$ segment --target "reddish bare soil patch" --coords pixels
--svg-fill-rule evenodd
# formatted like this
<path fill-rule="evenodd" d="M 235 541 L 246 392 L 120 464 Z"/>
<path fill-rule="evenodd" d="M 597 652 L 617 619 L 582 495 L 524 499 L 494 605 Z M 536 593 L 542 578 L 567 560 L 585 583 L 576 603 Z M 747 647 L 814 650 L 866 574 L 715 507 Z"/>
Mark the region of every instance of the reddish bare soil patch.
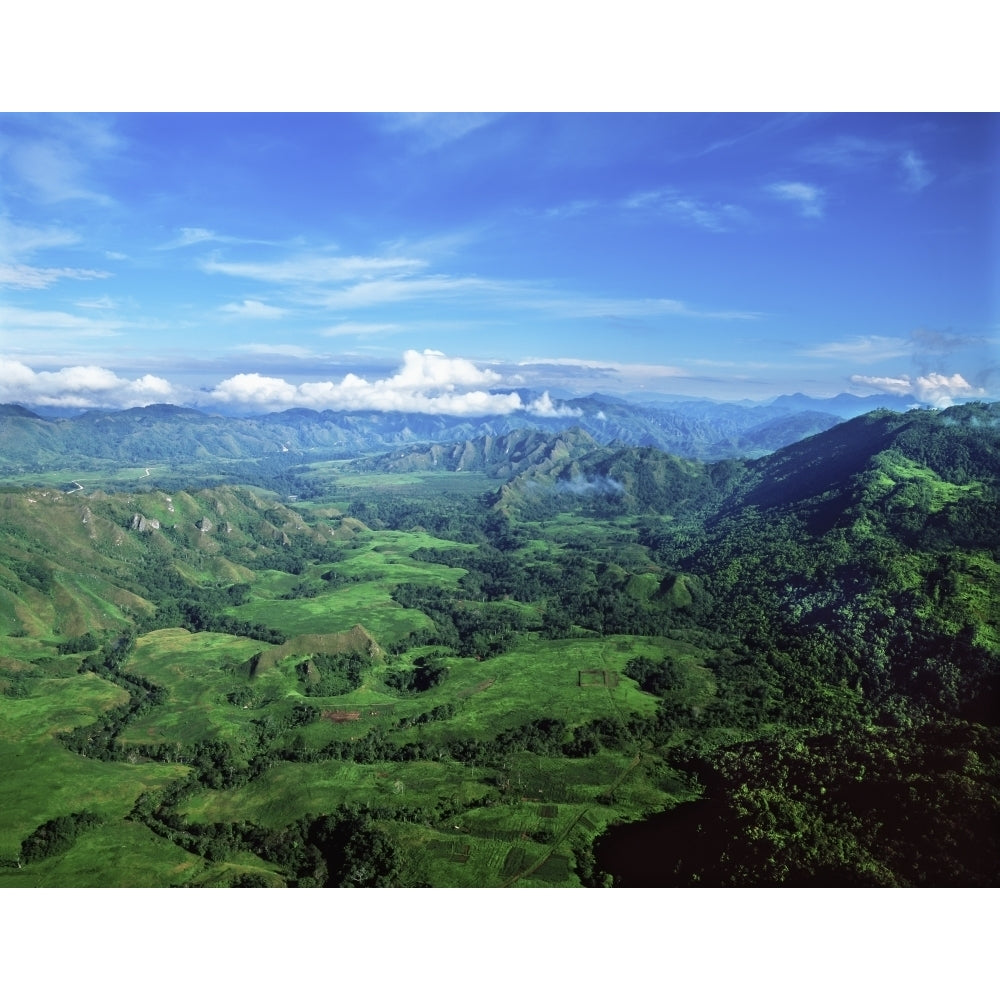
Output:
<path fill-rule="evenodd" d="M 335 723 L 341 723 L 357 721 L 361 718 L 361 711 L 333 710 L 327 710 L 322 713 L 322 718 Z"/>

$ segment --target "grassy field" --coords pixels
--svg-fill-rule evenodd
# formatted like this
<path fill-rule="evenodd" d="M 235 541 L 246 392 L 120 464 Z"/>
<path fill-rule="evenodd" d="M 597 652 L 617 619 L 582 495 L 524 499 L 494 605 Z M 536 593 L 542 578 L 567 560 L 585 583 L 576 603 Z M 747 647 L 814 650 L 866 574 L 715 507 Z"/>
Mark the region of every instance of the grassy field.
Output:
<path fill-rule="evenodd" d="M 127 701 L 127 694 L 117 686 L 90 674 L 61 678 L 43 678 L 27 698 L 3 698 L 3 715 L 0 724 L 0 799 L 4 804 L 0 826 L 0 858 L 13 858 L 23 838 L 47 819 L 87 809 L 111 820 L 125 816 L 140 793 L 162 787 L 187 771 L 177 765 L 108 763 L 74 754 L 57 741 L 57 734 L 94 721 L 99 713 Z M 2 881 L 4 869 L 0 869 L 0 885 Z"/>

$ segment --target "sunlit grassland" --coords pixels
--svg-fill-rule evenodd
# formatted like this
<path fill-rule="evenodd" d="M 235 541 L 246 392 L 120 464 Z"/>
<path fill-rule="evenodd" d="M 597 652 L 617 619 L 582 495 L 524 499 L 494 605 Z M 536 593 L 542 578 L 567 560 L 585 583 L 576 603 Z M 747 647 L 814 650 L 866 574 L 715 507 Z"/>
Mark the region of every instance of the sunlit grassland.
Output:
<path fill-rule="evenodd" d="M 127 728 L 122 735 L 123 744 L 177 742 L 184 744 L 212 738 L 237 739 L 247 724 L 247 711 L 228 702 L 225 696 L 246 682 L 236 673 L 237 668 L 261 650 L 265 644 L 254 640 L 215 633 L 189 633 L 186 629 L 175 628 L 148 633 L 138 639 L 128 667 L 129 671 L 149 680 L 166 690 L 166 702 L 153 708 Z M 271 697 L 282 697 L 290 686 L 280 674 L 275 673 L 263 683 Z"/>
<path fill-rule="evenodd" d="M 659 700 L 639 690 L 636 683 L 620 674 L 630 659 L 642 655 L 654 657 L 676 652 L 690 660 L 692 668 L 701 661 L 695 646 L 660 637 L 615 636 L 599 638 L 548 640 L 527 633 L 513 651 L 483 661 L 449 656 L 442 661 L 451 668 L 447 681 L 433 690 L 436 702 L 451 701 L 461 704 L 461 711 L 449 720 L 429 724 L 423 728 L 428 737 L 451 739 L 468 735 L 487 736 L 540 717 L 559 718 L 574 724 L 609 715 L 653 714 Z M 581 686 L 581 673 L 595 671 L 594 678 L 585 677 Z M 607 672 L 608 683 L 600 676 Z"/>
<path fill-rule="evenodd" d="M 409 497 L 438 497 L 444 494 L 472 497 L 497 488 L 499 480 L 485 473 L 469 471 L 359 472 L 348 468 L 348 463 L 343 461 L 313 462 L 304 478 L 322 485 L 327 498 L 324 502 L 332 502 L 339 498 L 360 498 L 370 490 L 389 494 L 402 493 Z"/>
<path fill-rule="evenodd" d="M 908 507 L 919 506 L 931 514 L 937 513 L 947 504 L 956 502 L 965 497 L 982 493 L 983 485 L 976 481 L 960 484 L 944 480 L 929 468 L 899 454 L 890 452 L 880 458 L 878 465 L 878 483 L 881 488 L 892 491 L 892 499 L 895 504 Z"/>
<path fill-rule="evenodd" d="M 55 735 L 95 721 L 100 713 L 129 700 L 126 691 L 91 674 L 61 678 L 41 678 L 27 698 L 0 697 L 0 798 L 0 857 L 14 857 L 23 838 L 48 819 L 86 809 L 107 817 L 125 816 L 141 791 L 161 787 L 185 772 L 185 768 L 174 765 L 107 763 L 75 754 L 62 746 Z"/>
<path fill-rule="evenodd" d="M 367 764 L 348 761 L 332 760 L 316 763 L 279 763 L 259 778 L 235 790 L 199 792 L 185 801 L 183 811 L 189 820 L 195 822 L 232 822 L 251 814 L 260 825 L 278 829 L 306 815 L 331 813 L 340 805 L 376 806 L 383 803 L 394 807 L 436 805 L 439 800 L 473 801 L 490 789 L 461 764 L 451 761 L 382 762 Z M 331 730 L 339 727 L 326 723 Z"/>
<path fill-rule="evenodd" d="M 279 629 L 287 635 L 345 631 L 360 623 L 383 644 L 402 638 L 410 632 L 431 626 L 430 620 L 421 612 L 403 608 L 392 599 L 392 591 L 399 583 L 416 582 L 449 587 L 464 575 L 464 570 L 409 559 L 413 550 L 426 545 L 448 545 L 425 533 L 379 532 L 367 538 L 364 546 L 342 561 L 313 567 L 307 574 L 296 576 L 269 571 L 258 574 L 254 589 L 255 599 L 230 611 L 234 617 Z M 286 594 L 303 581 L 311 581 L 324 588 L 318 595 L 305 599 L 281 599 L 280 594 Z M 341 577 L 328 583 L 319 579 L 328 570 Z"/>
<path fill-rule="evenodd" d="M 0 869 L 0 887 L 34 887 L 155 888 L 198 884 L 222 866 L 208 862 L 159 837 L 141 824 L 119 819 L 84 832 L 66 853 L 34 862 L 21 869 L 12 868 Z"/>

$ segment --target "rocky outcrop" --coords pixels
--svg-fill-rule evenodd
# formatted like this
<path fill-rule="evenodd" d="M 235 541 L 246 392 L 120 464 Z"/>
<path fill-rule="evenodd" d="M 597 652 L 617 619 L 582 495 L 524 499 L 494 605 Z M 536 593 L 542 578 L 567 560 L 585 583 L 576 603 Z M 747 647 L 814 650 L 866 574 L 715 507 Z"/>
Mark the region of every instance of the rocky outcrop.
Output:
<path fill-rule="evenodd" d="M 133 517 L 130 523 L 130 529 L 142 532 L 150 532 L 160 530 L 160 522 L 155 519 L 149 518 L 137 513 Z"/>
<path fill-rule="evenodd" d="M 210 520 L 205 516 L 196 522 L 196 526 L 199 531 L 203 533 L 206 533 L 212 530 L 214 526 Z"/>

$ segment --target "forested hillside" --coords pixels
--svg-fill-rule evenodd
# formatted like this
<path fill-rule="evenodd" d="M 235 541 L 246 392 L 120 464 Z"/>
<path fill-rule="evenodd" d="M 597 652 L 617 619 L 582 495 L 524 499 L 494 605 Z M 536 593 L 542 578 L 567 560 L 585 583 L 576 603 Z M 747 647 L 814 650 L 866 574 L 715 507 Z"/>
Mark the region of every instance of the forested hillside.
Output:
<path fill-rule="evenodd" d="M 704 462 L 652 448 L 605 444 L 579 429 L 547 435 L 528 429 L 337 463 L 297 461 L 294 500 L 255 484 L 166 490 L 145 476 L 125 490 L 10 486 L 0 491 L 0 788 L 9 808 L 0 826 L 0 884 L 396 885 L 998 885 L 1000 873 L 1000 405 L 973 404 L 941 411 L 870 412 L 760 458 Z"/>

